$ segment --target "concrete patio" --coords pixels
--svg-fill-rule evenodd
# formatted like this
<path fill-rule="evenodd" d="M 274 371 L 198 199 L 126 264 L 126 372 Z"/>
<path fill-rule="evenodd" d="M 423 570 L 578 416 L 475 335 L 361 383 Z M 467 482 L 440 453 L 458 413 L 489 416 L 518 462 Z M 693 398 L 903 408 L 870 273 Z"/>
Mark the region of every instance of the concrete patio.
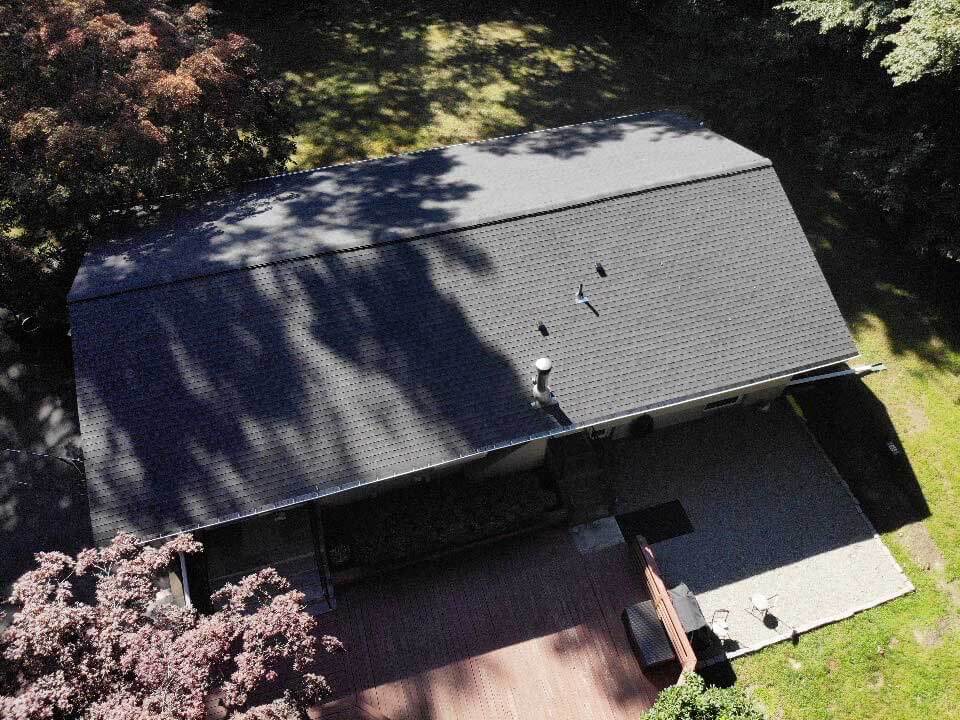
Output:
<path fill-rule="evenodd" d="M 641 439 L 616 442 L 605 458 L 606 492 L 617 515 L 679 499 L 694 531 L 652 544 L 669 586 L 684 581 L 697 595 L 708 623 L 716 611 L 729 611 L 729 640 L 724 646 L 729 659 L 848 616 L 909 592 L 914 588 L 874 530 L 840 476 L 803 425 L 784 402 L 776 404 L 768 413 L 749 408 L 719 414 L 699 422 L 662 430 Z M 615 518 L 607 517 L 573 529 L 576 543 L 586 552 L 624 542 Z M 771 610 L 765 618 L 752 610 L 751 598 L 755 593 L 773 597 Z"/>

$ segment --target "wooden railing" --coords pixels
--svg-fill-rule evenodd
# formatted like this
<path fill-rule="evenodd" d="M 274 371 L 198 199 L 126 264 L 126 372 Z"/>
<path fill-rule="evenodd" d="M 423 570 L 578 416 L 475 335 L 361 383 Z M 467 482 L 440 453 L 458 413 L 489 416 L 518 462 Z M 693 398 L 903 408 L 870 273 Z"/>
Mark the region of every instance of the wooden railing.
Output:
<path fill-rule="evenodd" d="M 631 549 L 642 570 L 649 594 L 660 619 L 663 624 L 683 672 L 692 671 L 696 668 L 698 661 L 694 650 L 687 636 L 663 579 L 652 549 L 639 535 L 631 541 Z"/>

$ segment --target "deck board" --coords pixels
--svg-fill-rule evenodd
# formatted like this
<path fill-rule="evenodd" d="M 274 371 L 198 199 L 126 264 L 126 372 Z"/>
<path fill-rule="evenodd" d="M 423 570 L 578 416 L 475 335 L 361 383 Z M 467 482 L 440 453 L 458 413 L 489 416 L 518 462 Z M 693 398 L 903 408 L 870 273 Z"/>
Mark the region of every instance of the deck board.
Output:
<path fill-rule="evenodd" d="M 619 618 L 623 607 L 646 598 L 641 575 L 632 563 L 625 546 L 613 546 L 581 556 L 566 530 L 551 530 L 383 575 L 338 590 L 338 609 L 317 618 L 323 631 L 340 637 L 348 652 L 331 658 L 326 671 L 338 701 L 336 718 L 352 717 L 343 708 L 354 702 L 368 709 L 368 714 L 356 710 L 358 719 L 373 712 L 391 720 L 467 720 L 495 718 L 518 720 L 534 717 L 558 720 L 634 720 L 654 702 L 657 691 L 670 677 L 649 678 L 642 673 L 630 649 Z"/>

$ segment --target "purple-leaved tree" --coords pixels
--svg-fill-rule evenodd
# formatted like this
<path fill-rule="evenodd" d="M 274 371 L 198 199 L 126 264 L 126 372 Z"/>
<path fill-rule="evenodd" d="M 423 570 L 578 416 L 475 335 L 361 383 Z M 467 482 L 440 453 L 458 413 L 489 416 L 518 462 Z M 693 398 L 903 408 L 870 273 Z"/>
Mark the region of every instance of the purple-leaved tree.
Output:
<path fill-rule="evenodd" d="M 140 545 L 132 535 L 120 533 L 108 547 L 81 551 L 75 559 L 56 551 L 37 554 L 37 567 L 17 580 L 10 599 L 15 608 L 10 626 L 0 633 L 0 716 L 5 720 L 201 720 L 226 717 L 238 720 L 291 720 L 305 718 L 307 708 L 318 703 L 329 691 L 325 679 L 316 672 L 321 649 L 332 652 L 341 649 L 338 639 L 318 635 L 315 619 L 305 610 L 302 596 L 272 569 L 264 569 L 218 591 L 213 597 L 214 613 L 205 615 L 166 600 L 158 581 L 179 552 L 196 554 L 202 547 L 187 534 L 156 548 Z M 87 592 L 80 589 L 85 577 L 90 581 Z"/>

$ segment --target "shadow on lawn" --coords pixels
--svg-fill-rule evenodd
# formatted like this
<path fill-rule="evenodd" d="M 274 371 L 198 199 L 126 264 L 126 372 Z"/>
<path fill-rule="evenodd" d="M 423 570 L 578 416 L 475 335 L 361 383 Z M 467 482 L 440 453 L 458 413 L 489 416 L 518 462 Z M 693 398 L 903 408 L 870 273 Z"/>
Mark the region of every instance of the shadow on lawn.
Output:
<path fill-rule="evenodd" d="M 896 355 L 913 354 L 938 369 L 960 375 L 960 330 L 956 310 L 960 303 L 960 267 L 934 258 L 920 258 L 906 250 L 899 252 L 901 238 L 892 237 L 880 218 L 848 203 L 840 190 L 833 189 L 826 178 L 798 166 L 795 161 L 777 162 L 777 170 L 844 316 L 854 330 L 882 324 L 889 351 Z"/>
<path fill-rule="evenodd" d="M 19 343 L 0 329 L 0 604 L 6 599 L 13 581 L 30 567 L 34 553 L 43 550 L 73 552 L 90 543 L 89 519 L 81 471 L 76 467 L 50 456 L 79 457 L 79 437 L 73 387 L 69 372 L 69 353 L 61 354 L 66 345 L 63 341 L 39 344 Z M 41 457 L 11 450 L 30 452 L 48 456 Z"/>
<path fill-rule="evenodd" d="M 929 517 L 931 512 L 902 443 L 884 405 L 860 379 L 840 378 L 793 388 L 792 394 L 802 409 L 806 423 L 858 500 L 877 531 L 886 533 Z"/>
<path fill-rule="evenodd" d="M 414 5 L 371 3 L 341 6 L 275 8 L 268 16 L 254 17 L 224 3 L 222 25 L 249 34 L 263 49 L 266 64 L 285 80 L 298 128 L 296 166 L 307 168 L 340 161 L 505 134 L 538 127 L 551 127 L 644 109 L 660 109 L 663 105 L 650 87 L 655 80 L 641 72 L 646 64 L 630 45 L 613 46 L 603 35 L 623 24 L 625 15 L 615 19 L 599 16 L 588 3 L 560 11 L 546 3 L 442 3 L 429 1 Z"/>

